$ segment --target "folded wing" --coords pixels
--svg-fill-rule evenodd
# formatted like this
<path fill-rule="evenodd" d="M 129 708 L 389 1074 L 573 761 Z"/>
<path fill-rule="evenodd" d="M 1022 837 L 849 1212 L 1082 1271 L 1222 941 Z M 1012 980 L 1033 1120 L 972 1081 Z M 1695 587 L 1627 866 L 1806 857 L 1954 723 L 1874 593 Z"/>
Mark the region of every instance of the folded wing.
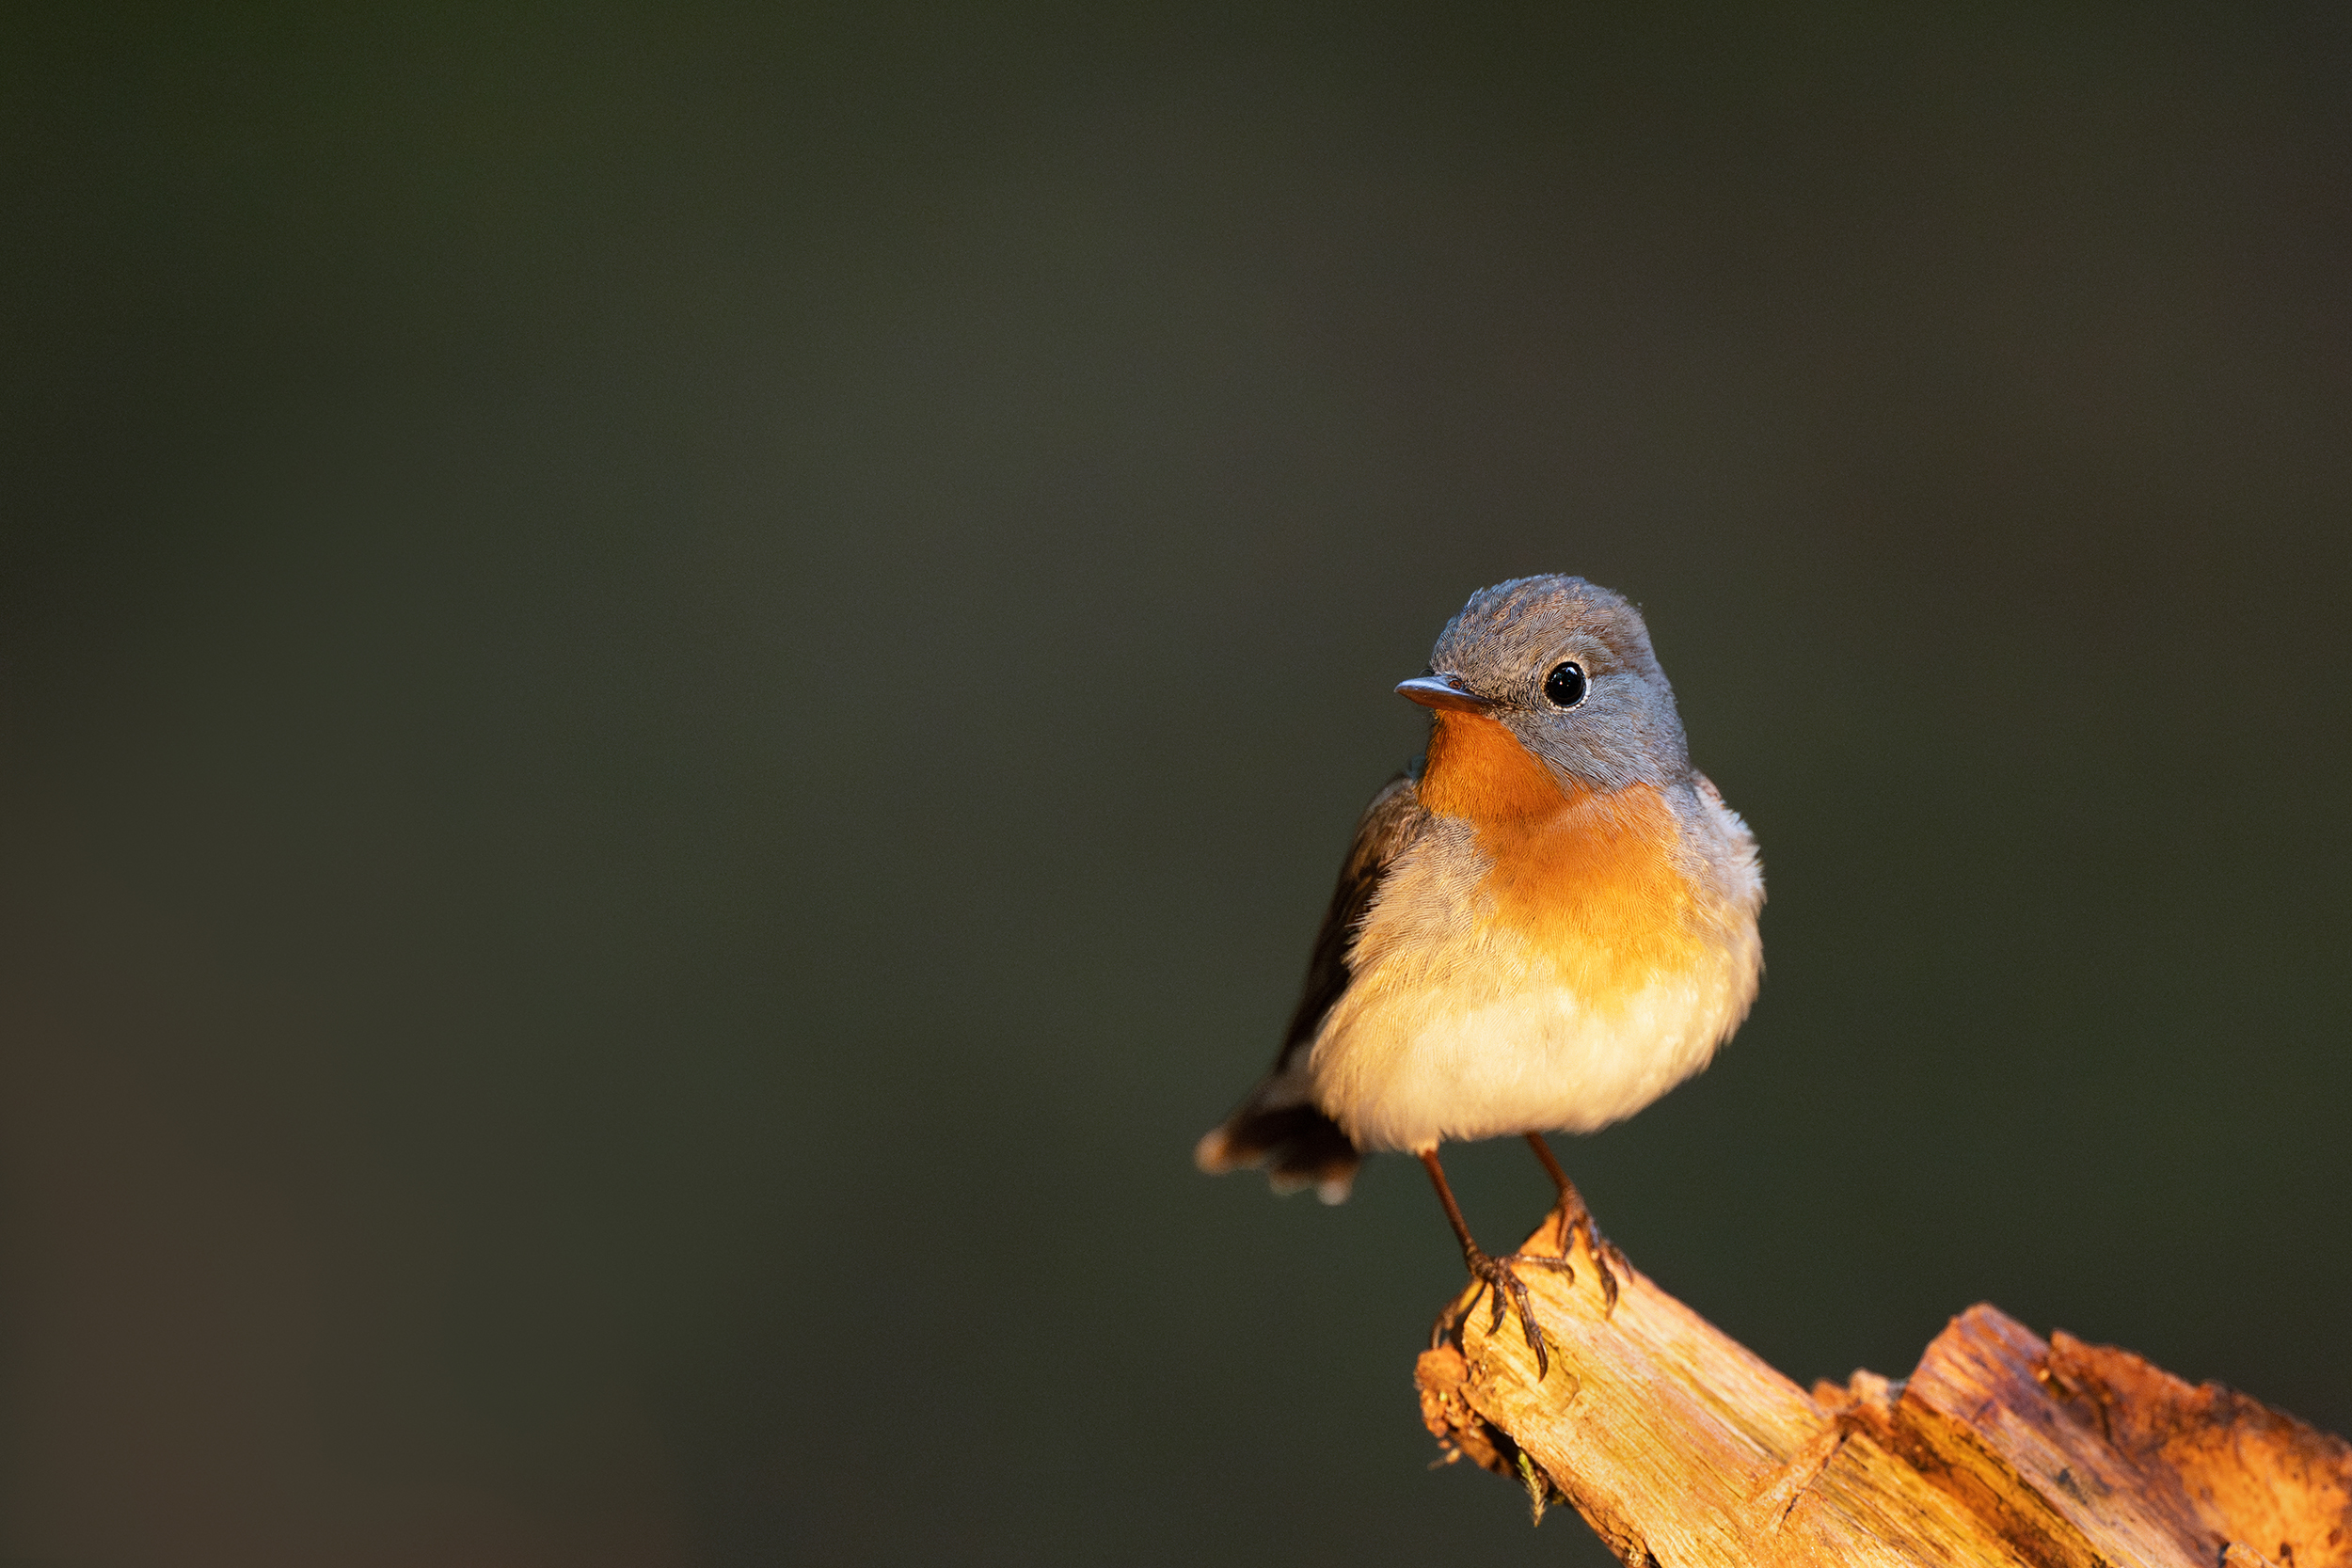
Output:
<path fill-rule="evenodd" d="M 1302 994 L 1272 1070 L 1223 1124 L 1204 1136 L 1195 1149 L 1199 1167 L 1213 1173 L 1263 1165 L 1277 1193 L 1312 1185 L 1325 1203 L 1338 1203 L 1346 1197 L 1361 1154 L 1343 1132 L 1312 1102 L 1306 1060 L 1323 1020 L 1350 984 L 1347 953 L 1389 868 L 1425 828 L 1431 816 L 1420 803 L 1414 777 L 1401 773 L 1383 787 L 1362 814 L 1314 944 Z"/>

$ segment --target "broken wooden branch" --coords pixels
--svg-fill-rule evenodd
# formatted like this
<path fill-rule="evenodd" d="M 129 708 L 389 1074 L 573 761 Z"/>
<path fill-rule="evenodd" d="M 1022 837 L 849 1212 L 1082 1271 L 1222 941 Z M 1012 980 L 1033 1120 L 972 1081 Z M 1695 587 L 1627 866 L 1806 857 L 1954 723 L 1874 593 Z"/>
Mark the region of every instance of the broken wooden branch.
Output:
<path fill-rule="evenodd" d="M 1859 1370 L 1844 1387 L 1821 1382 L 1809 1394 L 1622 1262 L 1618 1304 L 1605 1314 L 1588 1250 L 1577 1241 L 1573 1280 L 1552 1269 L 1523 1269 L 1551 1355 L 1543 1382 L 1514 1318 L 1490 1334 L 1485 1303 L 1467 1318 L 1460 1341 L 1423 1354 L 1416 1370 L 1425 1421 L 1447 1452 L 1525 1483 L 1538 1513 L 1553 1500 L 1569 1502 L 1628 1563 L 1663 1568 L 1776 1568 L 1787 1564 L 2200 1568 L 2352 1568 L 2352 1445 L 2217 1385 L 2190 1386 L 2125 1351 L 2086 1344 L 2060 1331 L 2045 1341 L 1986 1304 L 1957 1316 L 1899 1384 Z M 1558 1254 L 1562 1241 L 1552 1220 L 1522 1250 Z"/>

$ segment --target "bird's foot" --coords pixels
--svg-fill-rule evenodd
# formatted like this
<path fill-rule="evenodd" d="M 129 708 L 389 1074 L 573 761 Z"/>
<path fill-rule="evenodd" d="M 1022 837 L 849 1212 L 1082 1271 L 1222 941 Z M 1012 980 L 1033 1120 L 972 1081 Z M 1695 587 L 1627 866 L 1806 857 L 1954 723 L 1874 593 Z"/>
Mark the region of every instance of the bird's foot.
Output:
<path fill-rule="evenodd" d="M 1511 1255 L 1511 1260 L 1550 1261 L 1565 1267 L 1566 1259 L 1573 1254 L 1577 1232 L 1582 1231 L 1603 1296 L 1604 1318 L 1612 1314 L 1620 1295 L 1616 1270 L 1630 1272 L 1630 1266 L 1622 1250 L 1603 1236 L 1583 1200 L 1572 1185 L 1565 1188 L 1552 1212 L 1559 1217 L 1560 1258 L 1556 1259 L 1533 1259 L 1523 1255 Z"/>
<path fill-rule="evenodd" d="M 1516 1311 L 1526 1341 L 1535 1355 L 1539 1383 L 1548 1375 L 1549 1356 L 1544 1335 L 1535 1319 L 1528 1288 L 1514 1271 L 1514 1265 L 1525 1263 L 1562 1271 L 1573 1277 L 1573 1270 L 1566 1259 L 1517 1253 L 1494 1258 L 1474 1247 L 1466 1250 L 1465 1261 L 1475 1286 L 1469 1293 L 1442 1311 L 1433 1327 L 1432 1348 L 1456 1335 L 1484 1294 L 1491 1300 L 1490 1335 L 1501 1330 L 1507 1307 Z"/>

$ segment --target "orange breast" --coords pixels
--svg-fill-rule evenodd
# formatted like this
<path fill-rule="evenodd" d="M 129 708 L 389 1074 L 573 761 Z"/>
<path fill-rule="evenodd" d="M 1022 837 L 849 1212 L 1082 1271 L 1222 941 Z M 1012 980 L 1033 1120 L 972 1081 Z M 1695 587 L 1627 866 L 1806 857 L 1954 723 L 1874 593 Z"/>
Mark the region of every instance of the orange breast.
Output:
<path fill-rule="evenodd" d="M 1639 784 L 1605 794 L 1560 787 L 1546 768 L 1496 720 L 1441 710 L 1418 793 L 1430 811 L 1469 820 L 1490 864 L 1482 887 L 1493 899 L 1493 917 L 1524 937 L 1560 969 L 1562 978 L 1591 1005 L 1603 1006 L 1629 995 L 1655 978 L 1686 971 L 1708 948 L 1695 891 L 1676 865 L 1680 825 L 1657 788 Z"/>

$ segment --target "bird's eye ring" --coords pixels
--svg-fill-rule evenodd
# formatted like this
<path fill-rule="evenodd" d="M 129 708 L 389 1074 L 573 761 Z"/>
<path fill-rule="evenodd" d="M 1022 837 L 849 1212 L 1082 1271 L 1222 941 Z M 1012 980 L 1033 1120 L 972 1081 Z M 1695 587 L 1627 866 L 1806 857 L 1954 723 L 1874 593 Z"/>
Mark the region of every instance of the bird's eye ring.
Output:
<path fill-rule="evenodd" d="M 1587 694 L 1588 683 L 1584 671 L 1579 664 L 1570 661 L 1561 663 L 1550 671 L 1544 687 L 1546 697 L 1560 708 L 1571 708 L 1579 705 Z"/>

